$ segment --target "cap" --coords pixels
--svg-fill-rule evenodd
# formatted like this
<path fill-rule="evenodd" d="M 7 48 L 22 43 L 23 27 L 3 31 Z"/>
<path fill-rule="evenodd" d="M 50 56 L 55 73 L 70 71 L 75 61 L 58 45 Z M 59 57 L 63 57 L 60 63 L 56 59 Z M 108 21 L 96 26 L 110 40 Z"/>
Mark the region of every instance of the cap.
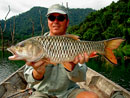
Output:
<path fill-rule="evenodd" d="M 51 6 L 48 10 L 47 15 L 52 14 L 50 13 L 54 13 L 67 14 L 68 16 L 68 12 L 67 9 L 63 6 L 58 4 L 55 4 Z"/>

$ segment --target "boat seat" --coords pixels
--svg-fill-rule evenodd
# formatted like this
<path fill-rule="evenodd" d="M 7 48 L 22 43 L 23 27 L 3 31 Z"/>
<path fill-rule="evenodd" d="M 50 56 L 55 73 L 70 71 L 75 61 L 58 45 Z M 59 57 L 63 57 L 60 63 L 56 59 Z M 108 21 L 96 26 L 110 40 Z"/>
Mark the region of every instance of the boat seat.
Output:
<path fill-rule="evenodd" d="M 100 77 L 101 76 L 92 76 L 90 82 L 89 81 L 88 86 L 92 85 L 96 85 L 96 84 L 98 81 Z"/>
<path fill-rule="evenodd" d="M 17 90 L 17 87 L 14 85 L 10 83 L 12 82 L 4 82 L 3 84 L 6 89 L 9 90 Z"/>

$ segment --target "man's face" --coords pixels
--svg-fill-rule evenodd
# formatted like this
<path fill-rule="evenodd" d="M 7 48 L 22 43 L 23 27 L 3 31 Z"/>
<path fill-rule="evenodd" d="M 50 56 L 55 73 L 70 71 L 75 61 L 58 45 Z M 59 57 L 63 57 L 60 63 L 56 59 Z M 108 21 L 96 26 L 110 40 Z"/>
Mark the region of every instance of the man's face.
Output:
<path fill-rule="evenodd" d="M 49 15 L 51 17 L 48 18 L 48 26 L 50 30 L 50 34 L 52 37 L 53 35 L 64 35 L 66 33 L 66 30 L 69 23 L 69 20 L 66 19 L 66 15 L 60 14 L 59 13 L 53 13 Z M 65 17 L 65 19 L 62 18 Z M 58 17 L 56 18 L 56 17 Z M 57 18 L 59 18 L 57 19 Z"/>

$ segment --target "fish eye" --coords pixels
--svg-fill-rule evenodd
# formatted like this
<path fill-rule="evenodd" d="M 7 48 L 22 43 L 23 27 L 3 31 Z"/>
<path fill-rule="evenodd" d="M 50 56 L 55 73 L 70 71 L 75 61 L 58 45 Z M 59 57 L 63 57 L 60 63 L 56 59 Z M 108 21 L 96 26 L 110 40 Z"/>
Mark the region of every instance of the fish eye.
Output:
<path fill-rule="evenodd" d="M 23 47 L 26 45 L 23 43 L 22 43 L 18 46 Z"/>

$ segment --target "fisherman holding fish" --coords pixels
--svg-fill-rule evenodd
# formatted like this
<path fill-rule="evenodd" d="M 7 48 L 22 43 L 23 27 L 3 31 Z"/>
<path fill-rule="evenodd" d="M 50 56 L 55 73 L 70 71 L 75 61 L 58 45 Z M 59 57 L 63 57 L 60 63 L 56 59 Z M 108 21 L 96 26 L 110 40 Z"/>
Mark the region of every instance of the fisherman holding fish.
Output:
<path fill-rule="evenodd" d="M 54 65 L 52 64 L 48 64 L 50 63 L 43 60 L 40 60 L 37 62 L 36 63 L 32 62 L 27 62 L 27 67 L 26 65 L 24 76 L 25 74 L 25 78 L 29 84 L 29 87 L 33 87 L 36 91 L 31 94 L 30 98 L 56 98 L 54 97 L 63 98 L 98 98 L 98 97 L 95 93 L 88 91 L 87 91 L 84 89 L 80 89 L 80 87 L 75 83 L 77 82 L 81 82 L 86 80 L 86 72 L 87 68 L 85 64 L 84 63 L 88 61 L 89 58 L 86 52 L 84 54 L 76 56 L 73 62 L 66 62 L 65 61 L 64 66 L 61 64 Z M 47 15 L 48 22 L 48 26 L 50 30 L 49 32 L 44 35 L 48 36 L 66 35 L 66 30 L 69 24 L 68 13 L 67 9 L 65 7 L 58 4 L 54 4 L 56 5 L 52 5 L 48 10 Z M 70 68 L 71 66 L 71 69 L 67 69 L 69 65 Z M 72 71 L 69 71 L 70 70 Z"/>
<path fill-rule="evenodd" d="M 30 38 L 19 43 L 14 46 L 12 46 L 6 50 L 8 50 L 14 55 L 9 57 L 10 60 L 25 60 L 26 62 L 26 66 L 24 71 L 24 75 L 29 87 L 35 89 L 35 90 L 29 98 L 99 98 L 97 94 L 79 87 L 76 83 L 77 82 L 82 82 L 86 80 L 86 75 L 87 67 L 84 62 L 88 62 L 89 57 L 90 58 L 97 57 L 96 53 L 98 53 L 102 55 L 109 61 L 114 64 L 117 64 L 117 60 L 112 51 L 114 49 L 118 48 L 118 47 L 124 40 L 121 38 L 115 38 L 107 40 L 101 41 L 79 41 L 78 36 L 67 34 L 66 33 L 67 28 L 69 24 L 69 20 L 68 13 L 67 9 L 65 7 L 58 4 L 56 4 L 51 6 L 48 10 L 47 14 L 48 24 L 50 31 L 45 34 L 45 36 L 38 36 Z"/>

